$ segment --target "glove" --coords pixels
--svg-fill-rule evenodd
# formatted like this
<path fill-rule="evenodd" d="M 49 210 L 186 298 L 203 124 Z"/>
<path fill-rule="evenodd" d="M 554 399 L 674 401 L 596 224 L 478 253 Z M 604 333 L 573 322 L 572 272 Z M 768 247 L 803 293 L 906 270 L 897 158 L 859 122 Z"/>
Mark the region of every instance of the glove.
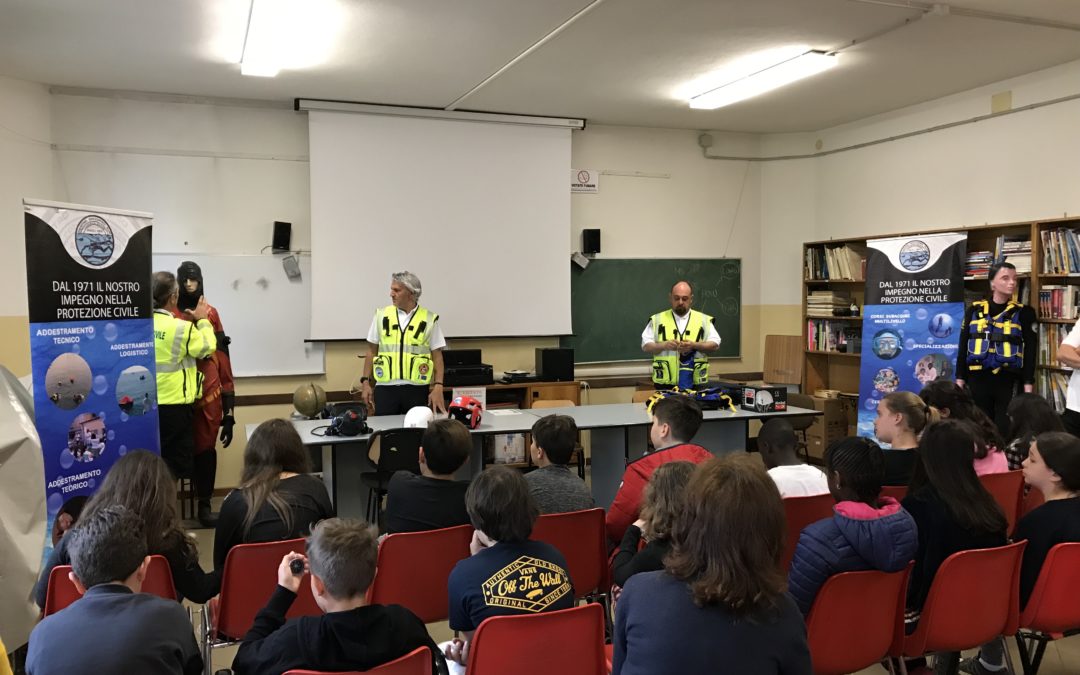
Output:
<path fill-rule="evenodd" d="M 220 437 L 223 447 L 227 448 L 233 440 L 233 429 L 236 422 L 232 414 L 225 414 L 222 419 Z"/>

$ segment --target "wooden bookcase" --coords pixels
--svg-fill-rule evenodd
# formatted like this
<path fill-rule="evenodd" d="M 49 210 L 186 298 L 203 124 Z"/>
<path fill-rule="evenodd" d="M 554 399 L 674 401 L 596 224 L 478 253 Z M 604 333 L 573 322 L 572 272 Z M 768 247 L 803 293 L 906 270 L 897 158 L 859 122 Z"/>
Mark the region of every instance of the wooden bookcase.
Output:
<path fill-rule="evenodd" d="M 1077 322 L 1074 318 L 1045 318 L 1040 311 L 1039 290 L 1048 285 L 1080 286 L 1080 264 L 1075 264 L 1069 273 L 1043 272 L 1047 253 L 1042 233 L 1060 229 L 1080 230 L 1080 216 L 1036 221 L 882 234 L 865 238 L 835 239 L 807 242 L 803 246 L 802 333 L 803 345 L 808 346 L 808 322 L 816 317 L 809 317 L 807 299 L 811 291 L 829 290 L 847 292 L 860 309 L 859 317 L 834 317 L 827 320 L 849 323 L 861 333 L 865 279 L 806 279 L 807 250 L 851 244 L 864 247 L 869 239 L 908 236 L 946 232 L 965 232 L 968 237 L 967 251 L 987 250 L 993 252 L 999 236 L 1024 237 L 1031 239 L 1032 273 L 1018 275 L 1022 284 L 1029 284 L 1029 304 L 1034 307 L 1039 318 L 1040 332 L 1047 332 L 1052 354 L 1034 354 L 1038 361 L 1036 374 L 1037 390 L 1060 409 L 1063 405 L 1064 389 L 1071 371 L 1051 358 L 1061 337 L 1058 331 L 1066 332 Z M 852 393 L 858 393 L 861 354 L 836 351 L 820 351 L 807 348 L 804 353 L 803 391 L 811 394 L 820 388 Z M 989 290 L 986 277 L 978 276 L 964 278 L 965 290 L 969 296 L 985 296 Z M 1056 401 L 1050 381 L 1055 379 L 1060 401 Z"/>

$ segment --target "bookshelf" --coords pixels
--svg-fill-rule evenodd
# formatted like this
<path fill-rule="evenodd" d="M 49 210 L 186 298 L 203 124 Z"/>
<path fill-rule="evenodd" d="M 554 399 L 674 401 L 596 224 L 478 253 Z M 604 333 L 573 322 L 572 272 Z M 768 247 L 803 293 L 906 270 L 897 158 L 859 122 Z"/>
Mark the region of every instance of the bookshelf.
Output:
<path fill-rule="evenodd" d="M 1018 268 L 1017 299 L 1034 307 L 1038 316 L 1039 344 L 1036 373 L 1036 390 L 1060 410 L 1064 409 L 1065 393 L 1071 371 L 1056 361 L 1057 347 L 1080 316 L 1080 217 L 1064 217 L 1037 221 L 883 234 L 865 238 L 836 239 L 806 242 L 803 246 L 802 334 L 804 347 L 803 391 L 811 394 L 818 389 L 833 389 L 845 392 L 858 392 L 862 342 L 861 329 L 865 267 L 856 258 L 865 260 L 867 239 L 947 232 L 965 232 L 968 236 L 964 281 L 966 304 L 986 296 L 988 289 L 986 274 L 988 266 L 1003 256 Z M 859 316 L 822 316 L 824 307 L 839 309 L 845 300 L 853 301 L 859 309 Z M 823 336 L 822 330 L 833 332 Z"/>

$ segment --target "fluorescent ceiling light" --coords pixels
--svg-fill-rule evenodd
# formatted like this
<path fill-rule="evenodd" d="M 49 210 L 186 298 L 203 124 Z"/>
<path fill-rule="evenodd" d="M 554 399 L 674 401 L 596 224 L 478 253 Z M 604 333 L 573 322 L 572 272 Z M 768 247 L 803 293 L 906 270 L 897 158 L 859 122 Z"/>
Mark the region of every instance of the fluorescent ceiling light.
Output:
<path fill-rule="evenodd" d="M 729 105 L 764 93 L 831 68 L 837 63 L 838 55 L 815 50 L 810 50 L 726 83 L 691 98 L 689 107 L 697 109 L 714 109 Z"/>
<path fill-rule="evenodd" d="M 344 11 L 338 0 L 251 0 L 240 70 L 243 75 L 270 77 L 276 76 L 280 70 L 310 67 L 327 61 L 344 23 Z"/>

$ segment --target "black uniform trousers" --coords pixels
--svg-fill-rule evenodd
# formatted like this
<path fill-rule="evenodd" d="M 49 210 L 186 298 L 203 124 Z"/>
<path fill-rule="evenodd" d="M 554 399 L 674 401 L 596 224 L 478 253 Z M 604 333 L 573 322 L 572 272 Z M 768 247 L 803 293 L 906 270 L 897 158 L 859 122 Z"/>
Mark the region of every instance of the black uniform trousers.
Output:
<path fill-rule="evenodd" d="M 1010 423 L 1006 412 L 1009 403 L 1019 390 L 1021 382 L 1020 374 L 1002 370 L 995 374 L 990 371 L 971 371 L 967 383 L 971 391 L 974 402 L 996 425 L 1003 438 L 1008 438 Z"/>
<path fill-rule="evenodd" d="M 194 437 L 193 430 L 194 409 L 192 404 L 180 404 L 176 405 L 158 405 L 158 412 L 161 455 L 175 478 L 191 478 L 194 452 Z"/>
<path fill-rule="evenodd" d="M 429 393 L 429 387 L 425 385 L 402 384 L 400 385 L 377 385 L 374 390 L 375 408 L 374 415 L 391 415 L 406 414 L 410 408 L 421 406 L 427 406 Z"/>

